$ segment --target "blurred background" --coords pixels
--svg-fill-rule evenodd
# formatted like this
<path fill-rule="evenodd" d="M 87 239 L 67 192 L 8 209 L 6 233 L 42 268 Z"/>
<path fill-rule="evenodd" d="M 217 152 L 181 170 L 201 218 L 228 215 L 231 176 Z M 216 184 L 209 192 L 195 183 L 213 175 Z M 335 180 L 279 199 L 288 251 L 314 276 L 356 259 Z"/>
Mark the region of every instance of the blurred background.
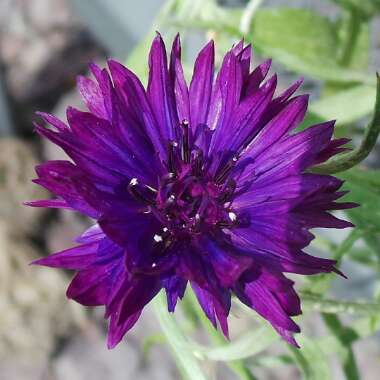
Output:
<path fill-rule="evenodd" d="M 269 57 L 274 57 L 274 69 L 280 73 L 280 87 L 284 87 L 300 76 L 305 76 L 304 92 L 310 92 L 312 101 L 307 123 L 338 118 L 338 134 L 350 137 L 355 145 L 359 142 L 373 109 L 375 97 L 375 71 L 380 69 L 380 2 L 376 0 L 270 0 L 258 1 L 230 0 L 219 1 L 109 0 L 0 0 L 0 380 L 75 380 L 180 379 L 180 374 L 161 334 L 157 320 L 149 308 L 136 326 L 116 349 L 108 352 L 105 341 L 106 328 L 101 309 L 88 310 L 65 299 L 65 290 L 72 273 L 28 266 L 34 258 L 71 246 L 73 238 L 84 230 L 89 221 L 71 213 L 28 208 L 21 205 L 22 201 L 43 198 L 48 195 L 31 183 L 35 165 L 42 160 L 62 158 L 64 154 L 56 147 L 38 138 L 33 131 L 36 110 L 50 112 L 64 119 L 66 105 L 83 108 L 75 89 L 76 75 L 87 73 L 87 62 L 95 61 L 102 66 L 107 57 L 115 57 L 146 78 L 147 47 L 156 29 L 160 30 L 169 45 L 176 31 L 181 32 L 185 49 L 185 71 L 189 74 L 197 49 L 209 38 L 216 39 L 218 59 L 242 35 L 255 46 L 254 65 Z M 370 301 L 373 308 L 363 316 L 360 308 L 347 309 L 337 318 L 335 309 L 326 314 L 314 306 L 301 322 L 308 335 L 320 343 L 318 347 L 310 343 L 301 358 L 278 343 L 267 347 L 251 358 L 244 357 L 244 363 L 260 379 L 378 379 L 380 371 L 379 319 L 380 195 L 380 149 L 378 145 L 361 168 L 344 174 L 352 199 L 364 205 L 347 216 L 359 226 L 355 233 L 320 234 L 312 248 L 317 254 L 340 259 L 348 280 L 316 277 L 298 285 L 313 296 L 324 295 L 349 302 L 359 299 Z M 231 319 L 233 335 L 238 337 L 255 328 L 242 310 L 236 309 Z M 205 362 L 204 367 L 210 378 L 235 379 L 237 375 L 227 365 Z M 323 357 L 324 345 L 335 343 L 336 350 Z M 196 317 L 189 329 L 200 336 Z"/>

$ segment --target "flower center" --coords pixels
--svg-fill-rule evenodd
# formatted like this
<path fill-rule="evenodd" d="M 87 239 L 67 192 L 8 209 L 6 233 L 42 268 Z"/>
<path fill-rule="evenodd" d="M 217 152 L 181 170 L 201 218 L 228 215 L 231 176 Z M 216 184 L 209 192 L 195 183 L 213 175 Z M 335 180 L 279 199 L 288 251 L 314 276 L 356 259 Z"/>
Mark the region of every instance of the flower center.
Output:
<path fill-rule="evenodd" d="M 162 214 L 166 220 L 166 224 L 172 233 L 194 233 L 201 232 L 202 228 L 214 226 L 228 218 L 228 211 L 224 206 L 224 202 L 220 195 L 221 195 L 219 187 L 204 175 L 195 175 L 192 166 L 185 163 L 175 176 L 170 176 L 163 180 L 159 189 L 156 202 L 156 207 Z"/>
<path fill-rule="evenodd" d="M 154 236 L 157 242 L 161 242 L 169 236 L 176 238 L 188 237 L 216 227 L 223 228 L 233 227 L 237 221 L 237 217 L 231 208 L 230 201 L 235 189 L 235 181 L 227 179 L 230 170 L 235 161 L 228 162 L 214 177 L 209 174 L 203 158 L 203 152 L 191 143 L 188 123 L 185 120 L 182 124 L 182 137 L 180 143 L 173 141 L 168 142 L 168 152 L 166 165 L 168 173 L 161 179 L 157 190 L 139 184 L 137 179 L 132 179 L 129 186 L 129 190 L 134 197 L 148 206 L 147 212 L 152 212 L 164 226 L 162 234 Z"/>

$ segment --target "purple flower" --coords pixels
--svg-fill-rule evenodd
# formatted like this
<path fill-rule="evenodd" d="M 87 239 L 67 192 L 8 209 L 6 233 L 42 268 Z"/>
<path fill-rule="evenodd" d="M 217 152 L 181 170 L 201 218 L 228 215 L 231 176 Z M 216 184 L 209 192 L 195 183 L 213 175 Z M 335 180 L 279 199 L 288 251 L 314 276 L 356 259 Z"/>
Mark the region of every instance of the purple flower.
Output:
<path fill-rule="evenodd" d="M 191 82 L 187 86 L 181 64 L 181 51 L 179 35 L 174 40 L 169 62 L 161 35 L 157 35 L 152 44 L 149 59 L 149 81 L 146 89 L 132 72 L 113 59 L 108 62 L 108 71 L 93 64 L 90 67 L 95 80 L 79 77 L 78 86 L 89 112 L 67 108 L 68 125 L 51 115 L 39 113 L 43 120 L 51 125 L 49 129 L 36 125 L 37 132 L 62 148 L 73 161 L 49 161 L 35 168 L 39 178 L 33 181 L 54 193 L 57 199 L 27 202 L 32 206 L 75 210 L 95 220 L 95 224 L 77 239 L 77 246 L 36 261 L 36 264 L 75 270 L 76 274 L 67 291 L 67 296 L 86 306 L 105 305 L 109 326 L 108 347 L 113 348 L 137 321 L 143 309 L 163 288 L 166 292 L 169 312 L 174 312 L 177 301 L 183 297 L 187 284 L 191 285 L 204 312 L 216 328 L 218 321 L 224 334 L 228 336 L 227 320 L 233 294 L 267 320 L 285 340 L 297 346 L 292 334 L 301 331 L 291 317 L 301 313 L 300 300 L 285 272 L 308 275 L 338 271 L 334 267 L 335 261 L 311 256 L 302 251 L 314 237 L 308 230 L 315 227 L 344 228 L 352 225 L 331 215 L 329 211 L 350 208 L 353 204 L 335 202 L 345 193 L 339 190 L 343 182 L 329 175 L 311 174 L 308 169 L 342 151 L 347 139 L 333 140 L 334 122 L 330 121 L 296 132 L 307 111 L 308 95 L 293 96 L 302 81 L 297 82 L 279 95 L 275 95 L 277 76 L 266 78 L 271 64 L 268 60 L 250 72 L 251 47 L 240 42 L 226 54 L 214 81 L 214 43 L 210 41 L 197 56 Z"/>

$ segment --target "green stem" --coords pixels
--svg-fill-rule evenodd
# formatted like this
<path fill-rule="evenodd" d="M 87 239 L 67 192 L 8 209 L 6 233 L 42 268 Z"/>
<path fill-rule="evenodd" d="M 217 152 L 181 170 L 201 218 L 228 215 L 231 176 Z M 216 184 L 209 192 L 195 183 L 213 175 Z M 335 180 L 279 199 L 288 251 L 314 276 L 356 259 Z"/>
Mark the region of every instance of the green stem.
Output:
<path fill-rule="evenodd" d="M 250 31 L 253 18 L 256 11 L 259 7 L 263 1 L 264 0 L 250 0 L 245 9 L 241 18 L 240 26 L 240 30 L 243 35 L 247 35 Z"/>
<path fill-rule="evenodd" d="M 203 326 L 207 331 L 212 341 L 221 347 L 226 347 L 226 341 L 215 328 L 211 325 L 210 321 L 206 318 L 204 313 L 201 311 L 193 293 L 190 291 L 188 297 L 193 306 L 193 310 L 197 315 L 200 321 Z M 226 364 L 243 380 L 256 380 L 256 379 L 249 369 L 241 359 L 231 361 L 227 359 Z M 207 348 L 200 345 L 196 345 L 196 352 L 200 355 L 215 360 L 212 355 L 214 348 Z M 219 348 L 215 348 L 216 351 Z"/>
<path fill-rule="evenodd" d="M 164 294 L 161 292 L 153 301 L 155 313 L 161 326 L 162 331 L 172 351 L 178 365 L 179 365 L 181 371 L 189 380 L 207 380 L 200 367 L 198 362 L 194 356 L 191 349 L 191 345 L 184 335 L 174 317 L 167 310 L 166 300 Z"/>
<path fill-rule="evenodd" d="M 374 147 L 380 133 L 380 76 L 377 72 L 377 92 L 374 110 L 374 114 L 372 120 L 366 128 L 362 142 L 357 148 L 350 152 L 331 159 L 327 162 L 313 167 L 311 171 L 316 173 L 331 174 L 341 172 L 349 169 L 357 165 L 367 157 Z"/>
<path fill-rule="evenodd" d="M 348 15 L 349 19 L 348 20 L 348 25 L 347 36 L 344 42 L 341 57 L 339 61 L 342 67 L 346 67 L 350 66 L 358 39 L 360 34 L 361 26 L 361 21 L 360 16 L 357 10 L 351 9 Z"/>
<path fill-rule="evenodd" d="M 353 314 L 357 314 L 374 315 L 380 313 L 380 303 L 369 302 L 359 301 L 340 301 L 331 299 L 327 299 L 311 294 L 305 293 L 301 293 L 301 297 L 304 307 L 310 310 L 322 312 L 327 313 L 339 314 L 340 313 Z"/>
<path fill-rule="evenodd" d="M 352 349 L 352 345 L 358 338 L 354 331 L 350 329 L 345 327 L 339 320 L 338 316 L 330 314 L 322 313 L 322 317 L 327 327 L 330 331 L 332 335 L 336 336 L 341 345 L 341 349 L 339 350 L 338 354 L 340 354 L 341 360 L 343 364 L 343 369 L 347 380 L 359 380 L 360 378 L 356 361 L 354 353 Z"/>

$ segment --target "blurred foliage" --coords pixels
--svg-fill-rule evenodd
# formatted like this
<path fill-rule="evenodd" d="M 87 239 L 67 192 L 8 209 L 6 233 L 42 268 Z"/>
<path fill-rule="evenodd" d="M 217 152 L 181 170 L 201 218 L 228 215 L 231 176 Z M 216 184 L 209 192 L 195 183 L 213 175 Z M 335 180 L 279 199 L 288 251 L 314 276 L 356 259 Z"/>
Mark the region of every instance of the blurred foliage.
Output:
<path fill-rule="evenodd" d="M 376 76 L 368 71 L 370 42 L 369 25 L 373 17 L 380 13 L 380 0 L 330 0 L 341 9 L 336 19 L 330 19 L 310 10 L 281 7 L 277 8 L 263 8 L 264 0 L 250 0 L 241 8 L 228 8 L 220 6 L 215 0 L 168 0 L 162 8 L 152 26 L 151 30 L 128 58 L 127 64 L 146 80 L 147 73 L 141 61 L 146 59 L 151 40 L 156 30 L 160 30 L 168 40 L 179 31 L 185 40 L 190 34 L 203 35 L 205 39 L 212 38 L 216 41 L 218 64 L 224 51 L 240 38 L 253 43 L 255 50 L 262 58 L 271 57 L 277 63 L 282 64 L 285 70 L 311 80 L 315 87 L 311 92 L 322 94 L 310 104 L 310 110 L 302 127 L 308 127 L 311 123 L 329 119 L 338 119 L 337 135 L 352 136 L 354 146 L 365 143 L 366 132 L 363 125 L 374 109 L 376 93 Z M 182 304 L 189 326 L 183 326 L 166 312 L 166 301 L 162 295 L 155 300 L 156 311 L 167 342 L 171 348 L 183 378 L 194 380 L 207 379 L 202 363 L 225 362 L 240 379 L 254 379 L 255 368 L 296 365 L 304 379 L 320 380 L 333 378 L 328 358 L 334 353 L 339 360 L 346 379 L 353 380 L 360 378 L 352 346 L 357 340 L 370 336 L 380 329 L 380 306 L 378 294 L 367 300 L 336 300 L 328 297 L 334 275 L 320 275 L 305 279 L 300 285 L 305 317 L 309 311 L 320 312 L 328 333 L 323 337 L 312 337 L 304 333 L 297 338 L 303 349 L 297 350 L 281 342 L 283 352 L 275 356 L 260 355 L 275 342 L 281 341 L 271 327 L 241 305 L 234 305 L 243 313 L 247 314 L 257 326 L 237 339 L 227 342 L 213 329 L 193 301 L 193 295 L 189 292 Z M 380 171 L 369 169 L 364 163 L 355 168 L 339 173 L 350 193 L 346 197 L 347 201 L 358 202 L 362 207 L 346 211 L 346 216 L 357 226 L 343 241 L 337 242 L 318 234 L 314 244 L 341 264 L 344 259 L 354 264 L 368 267 L 380 274 Z M 189 336 L 195 328 L 202 328 L 209 333 L 210 345 L 204 346 L 194 342 Z M 347 325 L 341 321 L 341 315 L 352 315 L 352 321 Z M 191 65 L 185 62 L 185 72 L 189 74 Z"/>

